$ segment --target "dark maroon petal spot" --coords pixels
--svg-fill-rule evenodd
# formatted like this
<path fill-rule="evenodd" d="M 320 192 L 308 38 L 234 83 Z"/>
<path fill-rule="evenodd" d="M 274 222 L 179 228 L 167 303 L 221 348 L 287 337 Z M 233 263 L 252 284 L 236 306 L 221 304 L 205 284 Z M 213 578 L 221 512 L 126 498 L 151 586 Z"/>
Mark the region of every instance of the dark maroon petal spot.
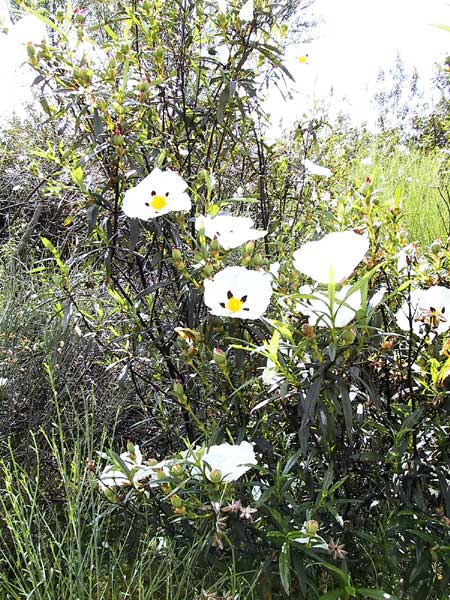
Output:
<path fill-rule="evenodd" d="M 152 196 L 155 196 L 156 195 L 156 191 L 153 190 L 151 193 Z"/>
<path fill-rule="evenodd" d="M 241 302 L 244 303 L 245 303 L 248 297 L 249 296 L 245 295 L 241 298 Z"/>
<path fill-rule="evenodd" d="M 248 311 L 251 309 L 247 308 L 245 308 L 245 307 L 241 309 L 244 311 Z"/>
<path fill-rule="evenodd" d="M 222 308 L 225 308 L 225 303 L 221 302 L 220 305 Z"/>
<path fill-rule="evenodd" d="M 149 207 L 151 205 L 147 202 L 145 202 L 145 206 Z"/>
<path fill-rule="evenodd" d="M 234 296 L 233 295 L 231 291 L 228 291 L 227 294 L 227 298 L 230 299 Z"/>
<path fill-rule="evenodd" d="M 168 197 L 169 196 L 169 192 L 166 192 L 165 196 Z"/>

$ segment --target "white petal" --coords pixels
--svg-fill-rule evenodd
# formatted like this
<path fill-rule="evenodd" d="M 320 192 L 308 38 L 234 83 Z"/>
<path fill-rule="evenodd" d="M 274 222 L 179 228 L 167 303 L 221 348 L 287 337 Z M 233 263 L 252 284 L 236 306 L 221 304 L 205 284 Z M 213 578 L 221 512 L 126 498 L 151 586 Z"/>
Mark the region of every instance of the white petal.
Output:
<path fill-rule="evenodd" d="M 253 0 L 247 0 L 240 10 L 238 15 L 240 20 L 245 21 L 252 21 L 253 19 L 254 7 Z"/>
<path fill-rule="evenodd" d="M 205 464 L 206 470 L 206 476 L 209 478 L 210 471 L 217 469 L 221 472 L 223 483 L 229 483 L 238 479 L 252 467 L 243 465 L 250 464 L 257 464 L 255 453 L 253 447 L 249 442 L 244 441 L 237 445 L 232 445 L 225 443 L 211 446 L 203 456 L 201 461 Z"/>
<path fill-rule="evenodd" d="M 446 332 L 450 327 L 450 289 L 440 286 L 433 286 L 425 290 L 417 289 L 412 291 L 410 295 L 410 306 L 406 300 L 396 314 L 397 327 L 408 332 L 410 328 L 410 314 L 412 322 L 412 330 L 418 335 L 423 335 L 427 332 L 421 321 L 416 320 L 422 311 L 427 311 L 433 308 L 442 314 L 446 321 L 440 321 L 437 327 L 432 330 L 439 334 Z"/>
<path fill-rule="evenodd" d="M 312 162 L 312 161 L 308 159 L 304 159 L 303 158 L 302 163 L 307 171 L 312 174 L 315 175 L 321 176 L 330 177 L 332 173 L 330 169 L 323 167 Z"/>
<path fill-rule="evenodd" d="M 384 297 L 387 292 L 387 288 L 385 287 L 381 287 L 378 291 L 374 293 L 369 302 L 369 305 L 371 309 L 375 309 L 383 300 Z"/>
<path fill-rule="evenodd" d="M 314 299 L 304 300 L 300 301 L 297 305 L 297 310 L 309 318 L 309 323 L 316 326 L 331 327 L 334 319 L 334 326 L 338 328 L 347 326 L 354 318 L 361 306 L 362 300 L 360 289 L 348 295 L 351 286 L 348 285 L 335 292 L 335 298 L 333 308 L 333 319 L 330 310 L 328 293 L 320 290 L 313 290 L 311 286 L 301 286 L 298 293 L 302 294 L 313 295 Z"/>
<path fill-rule="evenodd" d="M 163 171 L 156 167 L 150 174 L 134 187 L 125 192 L 122 208 L 124 213 L 129 217 L 147 220 L 166 214 L 173 211 L 185 211 L 190 209 L 191 205 L 191 200 L 186 192 L 187 184 L 177 173 L 169 170 Z M 152 206 L 151 201 L 154 195 L 163 197 L 166 201 L 166 205 L 160 209 L 156 209 Z"/>
<path fill-rule="evenodd" d="M 239 266 L 227 267 L 215 275 L 213 280 L 204 280 L 204 301 L 214 315 L 248 319 L 256 319 L 262 316 L 269 305 L 272 293 L 271 282 L 271 276 L 265 272 L 249 270 Z M 236 312 L 230 311 L 227 307 L 229 291 L 236 299 L 246 298 L 242 305 L 242 309 Z"/>
<path fill-rule="evenodd" d="M 329 233 L 319 240 L 306 243 L 298 250 L 293 253 L 294 262 L 293 264 L 296 269 L 320 283 L 328 284 L 331 274 L 336 284 L 348 278 L 363 258 L 369 247 L 368 239 L 351 231 Z"/>
<path fill-rule="evenodd" d="M 212 218 L 208 215 L 201 215 L 197 217 L 195 226 L 197 230 L 203 228 L 206 236 L 210 239 L 216 238 L 222 247 L 226 250 L 237 247 L 251 240 L 256 240 L 266 235 L 267 231 L 253 229 L 253 220 L 248 217 L 238 217 L 222 214 Z"/>

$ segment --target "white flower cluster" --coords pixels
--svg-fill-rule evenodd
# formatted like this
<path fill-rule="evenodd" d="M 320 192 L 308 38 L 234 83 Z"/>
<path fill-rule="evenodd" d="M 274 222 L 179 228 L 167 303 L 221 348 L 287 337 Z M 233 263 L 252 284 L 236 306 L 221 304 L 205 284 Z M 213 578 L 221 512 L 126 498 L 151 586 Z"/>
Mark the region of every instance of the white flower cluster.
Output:
<path fill-rule="evenodd" d="M 239 266 L 227 266 L 212 277 L 204 281 L 204 301 L 212 315 L 243 319 L 257 319 L 263 316 L 269 305 L 272 294 L 272 281 L 278 277 L 261 270 L 252 270 Z M 306 243 L 293 254 L 293 266 L 300 272 L 314 280 L 318 284 L 339 284 L 349 278 L 368 250 L 369 244 L 368 239 L 351 231 L 329 233 L 320 240 Z M 191 207 L 191 201 L 186 191 L 187 183 L 175 172 L 155 168 L 145 179 L 124 194 L 123 210 L 127 216 L 147 220 L 175 211 L 188 211 Z M 326 292 L 307 285 L 300 287 L 299 294 L 308 298 L 297 303 L 297 309 L 308 317 L 311 325 L 343 327 L 351 321 L 361 306 L 362 300 L 361 291 L 351 291 L 350 286 L 344 286 L 336 291 L 332 308 Z M 227 251 L 238 247 L 250 241 L 254 241 L 267 235 L 267 231 L 254 229 L 254 221 L 248 217 L 240 217 L 227 214 L 220 214 L 214 217 L 203 215 L 196 217 L 195 226 L 198 231 Z M 325 175 L 332 174 L 322 169 L 319 173 L 310 161 L 303 163 L 310 172 Z"/>
<path fill-rule="evenodd" d="M 170 458 L 155 464 L 146 463 L 143 459 L 139 446 L 135 445 L 132 450 L 121 454 L 118 461 L 105 467 L 99 478 L 99 487 L 101 491 L 112 490 L 116 488 L 152 486 L 158 485 L 164 477 L 170 476 L 170 469 L 177 464 L 182 465 L 190 476 L 197 478 L 204 477 L 210 481 L 219 482 L 224 484 L 236 481 L 258 463 L 251 443 L 243 441 L 239 444 L 232 445 L 228 443 L 213 445 L 208 448 L 200 447 L 192 448 L 180 453 L 181 458 Z M 109 458 L 105 453 L 99 453 L 102 458 Z"/>

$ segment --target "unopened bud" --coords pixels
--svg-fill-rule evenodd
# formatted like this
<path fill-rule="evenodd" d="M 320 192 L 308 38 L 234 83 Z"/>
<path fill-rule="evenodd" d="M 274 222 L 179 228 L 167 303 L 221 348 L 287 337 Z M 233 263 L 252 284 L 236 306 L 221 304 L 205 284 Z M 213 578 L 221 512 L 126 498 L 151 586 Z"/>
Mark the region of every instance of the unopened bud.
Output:
<path fill-rule="evenodd" d="M 120 499 L 114 491 L 110 488 L 106 487 L 103 491 L 104 495 L 108 501 L 116 504 L 120 502 Z"/>
<path fill-rule="evenodd" d="M 249 254 L 249 255 L 253 254 L 253 252 L 255 247 L 255 243 L 252 239 L 250 242 L 249 240 L 245 246 L 245 251 L 244 249 L 245 254 Z"/>
<path fill-rule="evenodd" d="M 317 532 L 319 528 L 319 523 L 315 520 L 308 520 L 305 525 L 305 530 L 308 536 L 314 537 Z"/>
<path fill-rule="evenodd" d="M 433 254 L 438 254 L 442 249 L 442 243 L 441 239 L 438 238 L 432 242 L 430 246 L 430 249 Z"/>
<path fill-rule="evenodd" d="M 181 261 L 182 259 L 182 254 L 180 250 L 178 248 L 174 247 L 172 250 L 172 257 L 174 261 Z"/>
<path fill-rule="evenodd" d="M 212 483 L 220 483 L 222 479 L 222 474 L 220 470 L 218 469 L 213 469 L 209 474 L 209 478 Z"/>
<path fill-rule="evenodd" d="M 133 442 L 129 440 L 127 443 L 127 450 L 130 454 L 134 454 L 135 450 L 135 446 Z"/>
<path fill-rule="evenodd" d="M 114 146 L 123 146 L 125 142 L 124 136 L 121 133 L 118 129 L 114 131 L 114 132 L 112 141 Z"/>
<path fill-rule="evenodd" d="M 307 323 L 304 324 L 303 324 L 301 329 L 302 333 L 307 339 L 311 340 L 315 338 L 315 327 Z"/>
<path fill-rule="evenodd" d="M 262 254 L 259 252 L 255 254 L 255 255 L 253 258 L 253 262 L 255 266 L 260 266 L 263 264 L 264 260 Z"/>
<path fill-rule="evenodd" d="M 208 277 L 212 275 L 214 268 L 213 270 L 213 266 L 211 263 L 207 262 L 203 269 L 204 274 L 205 272 L 206 277 Z"/>
<path fill-rule="evenodd" d="M 26 46 L 27 53 L 29 58 L 32 59 L 35 57 L 36 51 L 36 50 L 32 42 L 28 42 Z"/>
<path fill-rule="evenodd" d="M 175 381 L 173 385 L 173 389 L 174 393 L 177 397 L 181 397 L 184 396 L 184 390 L 183 386 L 180 381 Z"/>
<path fill-rule="evenodd" d="M 182 478 L 185 474 L 184 467 L 180 464 L 174 464 L 170 470 L 170 472 L 171 476 L 177 478 Z"/>
<path fill-rule="evenodd" d="M 219 242 L 216 237 L 214 237 L 211 242 L 210 246 L 210 250 L 213 252 L 216 252 L 220 250 L 221 246 Z"/>
<path fill-rule="evenodd" d="M 365 177 L 364 181 L 360 188 L 360 192 L 366 196 L 369 196 L 373 190 L 373 180 L 370 176 L 366 176 L 368 177 Z"/>
<path fill-rule="evenodd" d="M 356 337 L 356 330 L 353 328 L 347 328 L 342 337 L 342 341 L 347 345 L 349 345 L 353 343 Z"/>
<path fill-rule="evenodd" d="M 222 368 L 223 367 L 227 365 L 227 360 L 225 352 L 218 348 L 214 348 L 213 353 L 213 357 L 215 364 Z"/>
<path fill-rule="evenodd" d="M 180 508 L 183 506 L 183 502 L 182 498 L 175 494 L 176 495 L 171 496 L 170 500 L 173 507 L 176 508 Z"/>
<path fill-rule="evenodd" d="M 389 351 L 393 349 L 394 343 L 392 339 L 386 339 L 382 341 L 380 345 L 381 350 L 385 351 Z"/>

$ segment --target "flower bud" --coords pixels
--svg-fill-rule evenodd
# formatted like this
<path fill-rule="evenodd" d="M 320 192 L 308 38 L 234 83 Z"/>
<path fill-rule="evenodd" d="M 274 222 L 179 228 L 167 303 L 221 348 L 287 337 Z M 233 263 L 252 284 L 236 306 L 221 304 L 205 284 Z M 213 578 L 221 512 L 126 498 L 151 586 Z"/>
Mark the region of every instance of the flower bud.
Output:
<path fill-rule="evenodd" d="M 221 246 L 217 238 L 215 237 L 211 240 L 210 247 L 211 252 L 216 252 L 216 253 L 220 250 Z"/>
<path fill-rule="evenodd" d="M 214 268 L 213 270 L 213 265 L 209 262 L 207 262 L 203 269 L 204 274 L 205 272 L 206 277 L 210 277 L 212 275 Z"/>
<path fill-rule="evenodd" d="M 315 330 L 314 326 L 307 324 L 309 323 L 304 323 L 306 324 L 303 324 L 301 329 L 302 333 L 307 339 L 311 340 L 315 338 Z"/>
<path fill-rule="evenodd" d="M 250 242 L 249 240 L 245 246 L 245 251 L 244 249 L 245 254 L 247 254 L 252 255 L 255 247 L 255 243 L 252 239 Z"/>
<path fill-rule="evenodd" d="M 175 478 L 182 478 L 185 474 L 184 467 L 180 464 L 174 464 L 170 470 L 170 472 L 171 476 Z"/>
<path fill-rule="evenodd" d="M 84 9 L 77 7 L 74 11 L 73 13 L 75 22 L 81 24 L 84 22 L 85 18 L 85 13 Z"/>
<path fill-rule="evenodd" d="M 184 390 L 183 386 L 180 381 L 176 380 L 173 385 L 174 394 L 178 397 L 180 397 L 184 396 Z"/>
<path fill-rule="evenodd" d="M 32 42 L 31 41 L 27 43 L 26 48 L 29 59 L 33 59 L 35 57 L 36 51 L 36 50 Z"/>
<path fill-rule="evenodd" d="M 174 247 L 172 250 L 172 257 L 174 261 L 181 261 L 182 259 L 182 254 L 180 250 L 178 248 Z"/>
<path fill-rule="evenodd" d="M 216 365 L 220 367 L 221 368 L 227 365 L 227 361 L 226 354 L 219 348 L 214 348 L 213 353 L 213 359 Z"/>
<path fill-rule="evenodd" d="M 212 483 L 220 483 L 222 479 L 222 474 L 220 470 L 218 469 L 213 469 L 209 474 L 209 478 Z"/>
<path fill-rule="evenodd" d="M 107 487 L 103 490 L 104 495 L 108 501 L 116 504 L 120 502 L 120 499 L 115 492 L 111 489 Z"/>
<path fill-rule="evenodd" d="M 114 146 L 123 146 L 125 142 L 124 137 L 119 129 L 116 129 L 114 132 L 112 141 Z"/>
<path fill-rule="evenodd" d="M 372 193 L 373 189 L 373 180 L 370 176 L 366 176 L 363 183 L 360 188 L 360 192 L 366 196 L 366 197 L 370 195 Z"/>
<path fill-rule="evenodd" d="M 430 246 L 430 249 L 433 254 L 438 254 L 442 249 L 442 242 L 440 238 L 435 239 Z"/>
<path fill-rule="evenodd" d="M 259 252 L 255 254 L 255 255 L 253 258 L 253 262 L 255 266 L 260 266 L 263 264 L 264 260 L 262 254 Z"/>
<path fill-rule="evenodd" d="M 394 341 L 391 339 L 386 339 L 382 341 L 380 345 L 381 350 L 388 351 L 392 350 L 392 349 L 394 345 Z"/>
<path fill-rule="evenodd" d="M 175 494 L 176 495 L 171 496 L 170 500 L 173 507 L 176 508 L 180 508 L 183 506 L 183 502 L 182 498 Z"/>
<path fill-rule="evenodd" d="M 308 520 L 305 524 L 305 530 L 308 536 L 313 537 L 317 532 L 319 528 L 319 523 L 315 520 Z"/>
<path fill-rule="evenodd" d="M 130 454 L 134 454 L 135 450 L 135 446 L 132 441 L 129 440 L 127 443 L 127 450 Z"/>
<path fill-rule="evenodd" d="M 356 337 L 356 330 L 353 328 L 347 328 L 343 334 L 341 339 L 345 344 L 346 345 L 351 345 L 354 341 Z"/>

